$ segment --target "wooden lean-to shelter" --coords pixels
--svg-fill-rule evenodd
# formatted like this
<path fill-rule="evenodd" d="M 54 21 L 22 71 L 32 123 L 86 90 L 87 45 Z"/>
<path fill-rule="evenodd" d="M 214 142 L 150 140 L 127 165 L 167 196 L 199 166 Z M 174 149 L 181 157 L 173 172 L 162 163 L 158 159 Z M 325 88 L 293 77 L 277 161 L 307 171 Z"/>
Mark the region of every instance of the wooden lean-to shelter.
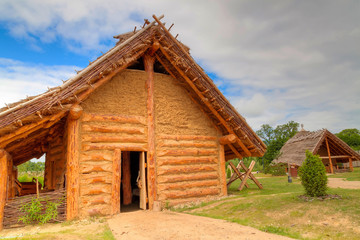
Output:
<path fill-rule="evenodd" d="M 305 153 L 307 149 L 315 155 L 319 155 L 328 173 L 331 173 L 345 171 L 353 171 L 353 161 L 360 161 L 360 155 L 335 135 L 325 129 L 320 130 L 313 132 L 302 129 L 295 136 L 288 140 L 282 148 L 281 148 L 279 157 L 273 161 L 274 164 L 281 163 L 285 164 L 290 167 L 291 176 L 296 177 L 298 169 L 302 164 L 305 159 Z"/>
<path fill-rule="evenodd" d="M 49 89 L 46 93 L 11 104 L 0 110 L 0 223 L 8 206 L 17 199 L 14 184 L 16 177 L 16 166 L 45 154 L 45 180 L 43 192 L 62 191 L 66 194 L 66 219 L 81 218 L 93 215 L 106 215 L 119 213 L 121 204 L 130 204 L 136 196 L 141 209 L 153 209 L 155 203 L 168 203 L 172 205 L 183 202 L 200 200 L 210 196 L 222 196 L 227 194 L 225 170 L 225 161 L 237 157 L 262 156 L 267 148 L 242 117 L 221 93 L 204 71 L 189 54 L 189 49 L 174 38 L 156 16 L 151 24 L 147 20 L 142 29 L 118 36 L 119 41 L 116 46 L 93 62 L 74 77 L 64 82 L 61 86 Z"/>

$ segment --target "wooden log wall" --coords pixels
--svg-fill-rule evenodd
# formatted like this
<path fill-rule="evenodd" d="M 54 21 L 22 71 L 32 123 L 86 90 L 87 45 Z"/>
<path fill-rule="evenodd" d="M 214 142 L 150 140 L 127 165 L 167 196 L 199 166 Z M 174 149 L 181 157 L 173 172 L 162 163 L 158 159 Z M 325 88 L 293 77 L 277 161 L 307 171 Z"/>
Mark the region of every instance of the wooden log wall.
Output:
<path fill-rule="evenodd" d="M 44 188 L 51 190 L 63 188 L 64 184 L 66 167 L 66 148 L 64 142 L 63 137 L 60 136 L 55 139 L 49 143 L 48 148 L 46 155 L 45 165 L 44 180 Z"/>
<path fill-rule="evenodd" d="M 171 205 L 189 201 L 194 201 L 211 196 L 220 195 L 222 191 L 219 155 L 219 144 L 216 137 L 208 136 L 200 136 L 182 135 L 178 136 L 170 135 L 162 135 L 158 137 L 157 152 L 157 178 L 158 200 L 165 202 L 169 201 Z"/>
<path fill-rule="evenodd" d="M 126 151 L 147 151 L 147 121 L 145 117 L 133 116 L 111 115 L 88 113 L 84 113 L 82 118 L 81 129 L 80 177 L 80 217 L 96 215 L 107 215 L 116 213 L 121 209 L 116 207 L 116 203 L 112 202 L 112 197 L 114 190 L 119 188 L 114 185 L 113 181 L 120 179 L 120 172 L 114 178 L 113 173 L 113 167 L 120 168 L 119 163 L 114 164 L 114 161 L 118 162 L 120 153 Z"/>

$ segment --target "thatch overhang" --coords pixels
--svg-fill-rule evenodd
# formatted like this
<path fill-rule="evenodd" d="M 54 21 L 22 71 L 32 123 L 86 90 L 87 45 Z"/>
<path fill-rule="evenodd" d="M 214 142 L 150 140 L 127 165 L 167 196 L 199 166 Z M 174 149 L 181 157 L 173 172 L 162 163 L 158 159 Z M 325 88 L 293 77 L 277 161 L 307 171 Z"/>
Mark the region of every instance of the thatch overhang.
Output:
<path fill-rule="evenodd" d="M 331 157 L 338 160 L 343 159 L 347 162 L 350 157 L 354 161 L 360 161 L 360 155 L 350 147 L 346 143 L 326 129 L 322 129 L 314 132 L 308 131 L 303 130 L 298 132 L 295 136 L 288 140 L 282 148 L 281 148 L 279 157 L 272 162 L 275 163 L 284 163 L 297 166 L 301 166 L 305 158 L 305 154 L 306 150 L 310 151 L 314 154 L 320 155 L 321 158 L 326 159 L 328 158 L 327 146 L 326 141 L 327 141 L 330 151 Z"/>
<path fill-rule="evenodd" d="M 60 86 L 53 88 L 42 94 L 8 105 L 0 110 L 0 149 L 4 149 L 12 155 L 14 160 L 14 165 L 18 165 L 35 157 L 39 157 L 46 152 L 46 144 L 49 139 L 61 134 L 70 108 L 82 102 L 95 90 L 110 80 L 118 73 L 136 63 L 146 52 L 154 55 L 163 68 L 186 88 L 190 96 L 214 122 L 225 135 L 232 134 L 236 136 L 236 141 L 226 145 L 225 150 L 226 159 L 230 159 L 235 157 L 262 156 L 266 149 L 265 145 L 250 127 L 243 118 L 227 100 L 204 71 L 189 54 L 189 49 L 174 38 L 159 20 L 154 15 L 155 21 L 148 24 L 138 31 L 118 37 L 121 41 L 113 48 L 93 62 L 74 77 L 66 81 Z"/>

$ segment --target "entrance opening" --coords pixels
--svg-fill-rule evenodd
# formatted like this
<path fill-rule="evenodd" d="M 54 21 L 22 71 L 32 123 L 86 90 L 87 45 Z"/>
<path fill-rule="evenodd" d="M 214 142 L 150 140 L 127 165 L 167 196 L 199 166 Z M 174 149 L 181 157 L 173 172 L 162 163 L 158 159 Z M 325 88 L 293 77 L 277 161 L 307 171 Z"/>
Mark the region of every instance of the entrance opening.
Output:
<path fill-rule="evenodd" d="M 144 152 L 132 152 L 122 152 L 121 184 L 120 209 L 121 212 L 126 212 L 135 211 L 141 209 L 146 209 L 146 193 L 146 181 L 145 160 L 145 156 Z M 145 207 L 143 204 L 145 200 Z"/>

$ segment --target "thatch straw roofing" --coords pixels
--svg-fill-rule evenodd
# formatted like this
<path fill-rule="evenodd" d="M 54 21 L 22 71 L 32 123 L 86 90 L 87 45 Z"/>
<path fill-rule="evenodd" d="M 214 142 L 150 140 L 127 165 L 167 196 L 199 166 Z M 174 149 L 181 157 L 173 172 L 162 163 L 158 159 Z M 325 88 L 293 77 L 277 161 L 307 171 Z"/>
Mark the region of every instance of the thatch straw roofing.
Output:
<path fill-rule="evenodd" d="M 116 46 L 100 57 L 72 78 L 66 81 L 60 86 L 50 89 L 46 92 L 37 96 L 29 97 L 21 101 L 7 105 L 7 107 L 0 109 L 0 147 L 9 152 L 13 157 L 15 166 L 34 157 L 41 156 L 46 150 L 47 138 L 53 138 L 58 132 L 56 128 L 62 129 L 70 107 L 83 101 L 97 88 L 107 82 L 115 75 L 133 64 L 147 52 L 157 42 L 160 46 L 154 54 L 157 61 L 161 63 L 168 73 L 178 80 L 183 82 L 190 95 L 213 120 L 224 134 L 234 133 L 239 139 L 234 145 L 235 149 L 243 156 L 262 156 L 267 148 L 264 144 L 241 116 L 227 100 L 203 70 L 188 53 L 188 49 L 172 36 L 157 18 L 155 22 L 150 23 L 134 33 L 116 36 L 120 41 Z M 226 148 L 226 156 L 232 154 L 230 149 Z"/>
<path fill-rule="evenodd" d="M 306 150 L 310 151 L 314 154 L 318 154 L 326 157 L 328 153 L 324 154 L 320 154 L 319 151 L 322 148 L 326 147 L 325 138 L 329 139 L 328 140 L 331 156 L 351 156 L 355 160 L 360 160 L 360 155 L 351 148 L 344 142 L 326 129 L 322 129 L 314 132 L 308 131 L 303 130 L 298 132 L 295 136 L 288 140 L 282 148 L 281 148 L 279 157 L 272 162 L 275 163 L 288 163 L 292 165 L 301 166 L 303 161 L 305 160 L 305 154 Z"/>

